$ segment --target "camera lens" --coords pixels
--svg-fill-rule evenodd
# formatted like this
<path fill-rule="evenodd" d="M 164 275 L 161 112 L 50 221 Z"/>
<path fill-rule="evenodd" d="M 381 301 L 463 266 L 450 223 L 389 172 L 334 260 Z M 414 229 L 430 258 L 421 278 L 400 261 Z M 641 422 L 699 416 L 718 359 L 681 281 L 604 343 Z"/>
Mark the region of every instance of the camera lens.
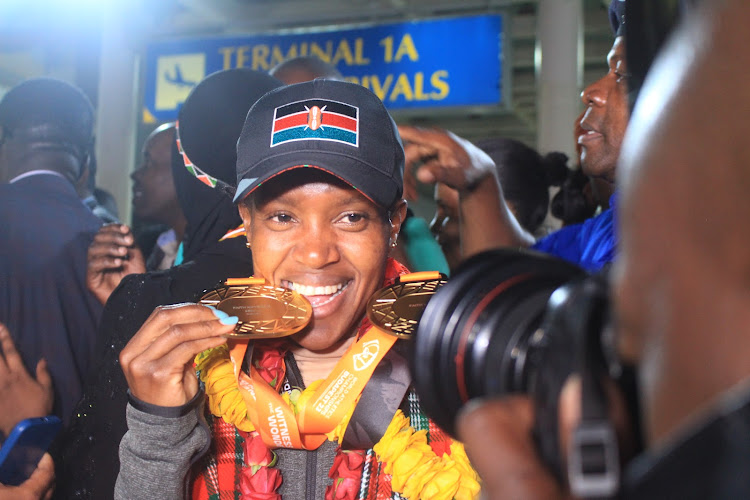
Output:
<path fill-rule="evenodd" d="M 527 393 L 537 355 L 533 352 L 536 344 L 544 344 L 544 336 L 540 329 L 550 295 L 560 286 L 585 274 L 580 268 L 568 263 L 536 252 L 499 249 L 477 255 L 464 262 L 453 276 L 430 300 L 419 323 L 413 347 L 412 368 L 414 383 L 424 410 L 445 431 L 455 436 L 455 422 L 458 412 L 470 399 L 514 393 Z"/>

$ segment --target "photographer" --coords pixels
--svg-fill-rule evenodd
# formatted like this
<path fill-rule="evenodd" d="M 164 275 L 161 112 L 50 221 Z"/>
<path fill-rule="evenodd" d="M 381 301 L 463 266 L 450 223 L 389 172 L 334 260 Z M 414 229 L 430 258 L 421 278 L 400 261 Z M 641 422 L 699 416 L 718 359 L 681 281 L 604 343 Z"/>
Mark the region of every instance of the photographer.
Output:
<path fill-rule="evenodd" d="M 648 76 L 634 113 L 618 170 L 620 190 L 620 256 L 615 265 L 612 289 L 620 357 L 637 363 L 647 452 L 628 464 L 620 494 L 622 498 L 731 499 L 750 497 L 750 408 L 747 383 L 750 372 L 749 302 L 748 293 L 750 231 L 746 220 L 750 207 L 746 190 L 750 183 L 750 151 L 746 139 L 746 118 L 750 103 L 748 62 L 750 5 L 744 0 L 705 3 L 683 24 Z M 521 396 L 469 407 L 460 418 L 459 432 L 475 465 L 485 480 L 483 485 L 488 498 L 545 499 L 566 497 L 539 460 L 529 432 L 534 418 L 531 402 Z M 575 418 L 576 409 L 564 392 L 561 401 L 561 422 Z M 701 199 L 700 210 L 692 211 L 684 201 Z"/>

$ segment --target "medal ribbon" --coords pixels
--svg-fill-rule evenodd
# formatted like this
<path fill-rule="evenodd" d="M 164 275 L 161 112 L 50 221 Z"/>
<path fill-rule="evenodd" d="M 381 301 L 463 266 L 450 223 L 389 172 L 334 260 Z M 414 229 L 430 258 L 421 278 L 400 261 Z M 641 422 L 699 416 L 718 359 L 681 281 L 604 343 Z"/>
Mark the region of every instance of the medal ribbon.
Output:
<path fill-rule="evenodd" d="M 240 391 L 246 403 L 249 417 L 266 445 L 272 448 L 316 449 L 327 439 L 325 434 L 334 429 L 349 410 L 366 385 L 378 364 L 395 342 L 397 338 L 373 326 L 358 340 L 353 344 L 336 365 L 331 373 L 299 411 L 297 415 L 278 393 L 276 388 L 270 386 L 251 364 L 249 376 L 240 369 L 249 345 L 249 339 L 229 339 L 228 344 Z"/>

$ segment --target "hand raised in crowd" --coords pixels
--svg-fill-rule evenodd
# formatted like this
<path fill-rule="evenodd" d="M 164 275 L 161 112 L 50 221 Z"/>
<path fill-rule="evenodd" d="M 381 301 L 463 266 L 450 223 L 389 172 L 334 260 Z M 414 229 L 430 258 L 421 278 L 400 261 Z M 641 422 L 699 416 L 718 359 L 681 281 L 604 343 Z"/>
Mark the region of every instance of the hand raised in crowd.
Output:
<path fill-rule="evenodd" d="M 0 500 L 48 500 L 52 498 L 55 477 L 54 470 L 54 463 L 50 455 L 45 453 L 36 468 L 31 475 L 25 482 L 18 486 L 7 486 L 0 484 Z"/>
<path fill-rule="evenodd" d="M 416 179 L 423 183 L 442 183 L 458 192 L 461 252 L 463 259 L 482 251 L 505 246 L 519 247 L 532 245 L 535 239 L 524 230 L 512 214 L 505 201 L 499 181 L 495 163 L 486 153 L 470 142 L 448 131 L 433 129 L 422 129 L 410 126 L 400 126 L 399 131 L 404 144 L 406 162 L 405 175 L 405 190 L 410 183 L 406 181 L 412 176 L 416 164 Z"/>
<path fill-rule="evenodd" d="M 0 432 L 7 436 L 18 422 L 24 419 L 48 415 L 52 410 L 54 400 L 51 377 L 47 369 L 47 362 L 43 359 L 38 362 L 36 368 L 36 378 L 32 377 L 26 369 L 7 328 L 4 324 L 0 323 L 0 346 L 2 350 L 0 354 L 0 400 L 3 404 L 3 409 L 0 413 Z"/>
<path fill-rule="evenodd" d="M 142 253 L 135 243 L 135 239 L 129 227 L 122 224 L 110 224 L 102 227 L 96 235 L 88 250 L 87 259 L 87 286 L 102 304 L 106 303 L 111 294 L 126 275 L 146 272 L 145 260 Z"/>
<path fill-rule="evenodd" d="M 495 165 L 492 159 L 483 151 L 470 142 L 448 131 L 436 129 L 425 129 L 409 126 L 399 126 L 399 131 L 404 144 L 407 177 L 411 179 L 413 168 L 418 162 L 422 162 L 416 171 L 416 177 L 420 182 L 429 184 L 439 182 L 461 192 L 473 189 L 482 181 L 486 179 L 497 182 Z"/>
<path fill-rule="evenodd" d="M 221 336 L 232 331 L 237 321 L 236 317 L 229 318 L 225 313 L 198 304 L 179 304 L 171 306 L 160 306 L 150 316 L 122 351 L 119 359 L 132 395 L 141 401 L 160 406 L 172 407 L 181 406 L 190 401 L 198 391 L 198 382 L 193 366 L 194 357 L 204 350 L 219 346 L 227 341 Z"/>

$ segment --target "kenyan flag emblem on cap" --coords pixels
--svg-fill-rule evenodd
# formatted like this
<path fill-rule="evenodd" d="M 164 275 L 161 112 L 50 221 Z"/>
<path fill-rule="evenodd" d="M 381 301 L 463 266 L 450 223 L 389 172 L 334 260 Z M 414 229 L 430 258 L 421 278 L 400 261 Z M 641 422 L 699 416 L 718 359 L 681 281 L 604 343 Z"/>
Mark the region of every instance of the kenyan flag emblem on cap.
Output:
<path fill-rule="evenodd" d="M 311 99 L 288 104 L 275 109 L 271 142 L 271 148 L 288 142 L 303 140 L 319 140 L 343 143 L 358 147 L 359 108 L 341 102 L 322 99 Z"/>

